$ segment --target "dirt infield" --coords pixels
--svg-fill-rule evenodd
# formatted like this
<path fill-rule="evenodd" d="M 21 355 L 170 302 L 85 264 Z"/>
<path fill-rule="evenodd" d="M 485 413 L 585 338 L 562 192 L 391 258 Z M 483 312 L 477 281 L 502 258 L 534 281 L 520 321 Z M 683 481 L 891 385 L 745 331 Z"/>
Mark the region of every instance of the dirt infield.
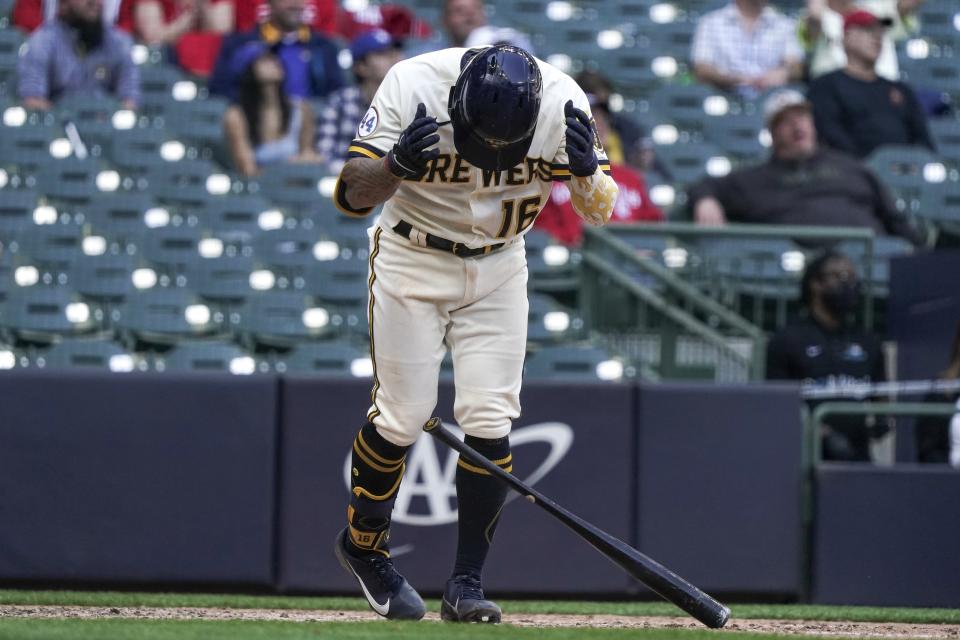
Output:
<path fill-rule="evenodd" d="M 379 617 L 372 612 L 295 610 L 204 608 L 107 607 L 0 605 L 0 617 L 105 619 L 110 618 L 143 619 L 284 621 L 291 622 L 376 621 Z M 732 620 L 726 626 L 725 632 L 743 631 L 792 635 L 813 635 L 845 637 L 895 638 L 937 638 L 960 639 L 960 625 L 772 620 Z M 696 622 L 687 618 L 619 616 L 609 615 L 551 615 L 509 614 L 504 616 L 504 624 L 535 627 L 662 629 L 703 628 Z M 439 621 L 438 615 L 430 612 L 425 620 Z"/>

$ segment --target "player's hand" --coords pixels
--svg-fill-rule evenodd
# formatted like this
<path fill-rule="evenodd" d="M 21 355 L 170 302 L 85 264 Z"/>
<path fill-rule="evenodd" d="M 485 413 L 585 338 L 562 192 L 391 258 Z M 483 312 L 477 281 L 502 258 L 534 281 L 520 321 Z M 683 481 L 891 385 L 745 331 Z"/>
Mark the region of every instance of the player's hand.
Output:
<path fill-rule="evenodd" d="M 566 120 L 566 149 L 569 167 L 573 175 L 582 177 L 594 175 L 599 165 L 593 147 L 594 132 L 589 118 L 585 112 L 574 107 L 572 100 L 568 100 L 564 107 L 564 113 Z"/>
<path fill-rule="evenodd" d="M 424 103 L 419 103 L 414 120 L 403 132 L 391 151 L 387 156 L 387 164 L 391 173 L 399 178 L 419 178 L 425 173 L 428 163 L 439 156 L 439 149 L 427 149 L 438 142 L 440 138 L 437 134 L 438 128 L 435 116 L 426 117 L 426 109 Z"/>

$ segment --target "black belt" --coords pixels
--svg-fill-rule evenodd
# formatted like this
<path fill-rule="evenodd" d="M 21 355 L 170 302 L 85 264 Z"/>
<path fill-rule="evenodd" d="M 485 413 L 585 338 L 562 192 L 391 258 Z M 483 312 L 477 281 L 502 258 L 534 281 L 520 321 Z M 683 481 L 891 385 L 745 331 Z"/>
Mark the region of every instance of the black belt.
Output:
<path fill-rule="evenodd" d="M 459 257 L 472 257 L 489 254 L 502 248 L 505 243 L 501 243 L 475 248 L 470 248 L 461 243 L 455 242 L 427 233 L 424 236 L 424 243 L 429 247 L 440 250 L 449 252 Z M 413 241 L 410 234 L 414 229 L 408 222 L 401 220 L 392 227 L 394 231 L 408 239 Z"/>

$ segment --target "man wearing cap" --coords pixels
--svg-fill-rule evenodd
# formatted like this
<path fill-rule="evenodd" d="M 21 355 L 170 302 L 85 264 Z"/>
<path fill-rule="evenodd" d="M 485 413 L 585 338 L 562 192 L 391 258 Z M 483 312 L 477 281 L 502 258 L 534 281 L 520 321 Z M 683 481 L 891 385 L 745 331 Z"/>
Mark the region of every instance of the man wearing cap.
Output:
<path fill-rule="evenodd" d="M 319 114 L 318 123 L 316 149 L 332 171 L 338 173 L 347 157 L 347 150 L 357 131 L 356 124 L 372 102 L 375 94 L 387 73 L 402 57 L 402 43 L 394 38 L 385 30 L 375 29 L 357 36 L 351 43 L 352 68 L 356 81 L 356 85 L 342 88 L 330 94 L 324 107 Z"/>
<path fill-rule="evenodd" d="M 209 82 L 210 92 L 236 101 L 241 76 L 249 66 L 250 61 L 269 51 L 281 61 L 285 75 L 283 93 L 291 98 L 302 99 L 322 97 L 344 85 L 337 58 L 339 51 L 333 42 L 312 31 L 304 21 L 305 0 L 270 0 L 270 19 L 249 31 L 235 34 L 224 41 Z"/>
<path fill-rule="evenodd" d="M 888 19 L 881 19 L 864 10 L 857 10 L 846 15 L 844 23 L 844 45 L 847 61 L 846 68 L 821 76 L 810 85 L 809 98 L 813 106 L 816 125 L 822 140 L 826 145 L 859 157 L 866 157 L 877 147 L 889 144 L 924 146 L 933 150 L 934 145 L 929 132 L 925 114 L 910 87 L 903 83 L 880 77 L 875 70 L 883 45 L 883 35 L 891 23 Z"/>
<path fill-rule="evenodd" d="M 864 165 L 846 154 L 819 147 L 810 103 L 796 90 L 782 90 L 771 95 L 764 104 L 764 113 L 772 141 L 772 154 L 768 161 L 758 166 L 736 170 L 724 177 L 705 179 L 691 189 L 689 198 L 696 223 L 718 225 L 728 222 L 857 227 L 870 228 L 878 234 L 902 236 L 919 246 L 921 238 L 900 215 L 888 191 Z"/>
<path fill-rule="evenodd" d="M 814 78 L 845 67 L 846 59 L 843 43 L 844 35 L 844 17 L 851 12 L 862 9 L 890 22 L 891 27 L 884 32 L 883 47 L 876 68 L 879 75 L 891 80 L 899 80 L 899 69 L 896 47 L 896 43 L 908 38 L 918 31 L 917 11 L 925 0 L 806 0 L 807 8 L 805 16 L 800 20 L 800 39 L 807 52 L 809 78 Z"/>

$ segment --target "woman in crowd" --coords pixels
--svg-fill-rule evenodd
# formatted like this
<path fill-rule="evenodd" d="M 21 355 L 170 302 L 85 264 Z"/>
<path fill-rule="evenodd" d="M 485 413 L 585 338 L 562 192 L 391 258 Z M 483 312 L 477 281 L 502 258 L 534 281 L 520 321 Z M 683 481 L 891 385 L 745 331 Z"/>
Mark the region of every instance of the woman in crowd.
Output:
<path fill-rule="evenodd" d="M 320 158 L 313 149 L 315 127 L 313 111 L 307 101 L 293 100 L 283 93 L 284 69 L 277 56 L 251 42 L 251 61 L 241 78 L 237 102 L 228 108 L 224 117 L 225 132 L 236 169 L 245 176 L 255 176 L 263 165 L 282 162 L 319 162 Z"/>

